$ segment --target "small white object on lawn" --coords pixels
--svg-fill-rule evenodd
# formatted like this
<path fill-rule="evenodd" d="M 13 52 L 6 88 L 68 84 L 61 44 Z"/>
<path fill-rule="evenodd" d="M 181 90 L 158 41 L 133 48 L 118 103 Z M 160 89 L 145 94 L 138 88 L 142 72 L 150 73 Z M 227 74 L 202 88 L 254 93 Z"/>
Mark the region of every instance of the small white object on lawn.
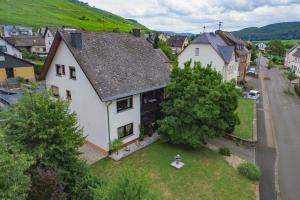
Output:
<path fill-rule="evenodd" d="M 184 165 L 183 161 L 182 163 L 181 161 L 181 157 L 179 154 L 175 156 L 175 161 L 171 163 L 171 166 L 176 167 L 174 168 L 179 169 L 183 167 Z"/>

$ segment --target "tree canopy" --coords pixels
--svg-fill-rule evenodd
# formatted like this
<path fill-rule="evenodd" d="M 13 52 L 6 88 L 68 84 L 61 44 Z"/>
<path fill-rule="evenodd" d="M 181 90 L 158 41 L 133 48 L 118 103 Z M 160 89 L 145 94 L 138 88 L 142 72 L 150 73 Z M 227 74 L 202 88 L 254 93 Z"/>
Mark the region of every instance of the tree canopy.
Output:
<path fill-rule="evenodd" d="M 13 144 L 12 142 L 7 141 L 1 130 L 0 135 L 0 172 L 1 170 L 0 177 L 0 199 L 6 199 L 23 200 L 27 199 L 29 189 L 30 191 L 31 183 L 30 177 L 27 173 L 27 171 L 33 163 L 32 157 L 20 151 L 17 144 Z"/>
<path fill-rule="evenodd" d="M 18 144 L 20 150 L 19 157 L 23 154 L 30 155 L 34 161 L 29 170 L 33 183 L 29 192 L 40 191 L 40 194 L 31 194 L 28 196 L 40 199 L 48 193 L 62 197 L 66 196 L 67 199 L 93 199 L 91 189 L 101 184 L 91 173 L 85 162 L 79 159 L 79 149 L 84 143 L 85 138 L 83 136 L 82 130 L 78 127 L 77 122 L 76 115 L 70 111 L 68 102 L 62 99 L 57 99 L 53 98 L 50 92 L 38 92 L 36 86 L 32 86 L 24 89 L 24 95 L 8 112 L 8 119 L 3 126 L 5 137 L 8 141 Z M 20 161 L 20 169 L 22 162 L 25 158 Z M 50 180 L 52 184 L 46 185 Z M 27 169 L 25 164 L 24 168 Z"/>
<path fill-rule="evenodd" d="M 284 57 L 285 55 L 285 47 L 281 40 L 272 40 L 268 45 L 267 49 L 270 55 L 275 56 Z"/>
<path fill-rule="evenodd" d="M 176 67 L 172 71 L 170 83 L 167 87 L 167 91 L 168 99 L 162 103 L 162 110 L 164 114 L 164 118 L 159 122 L 160 126 L 158 131 L 162 138 L 175 144 L 184 144 L 195 147 L 206 143 L 207 139 L 217 137 L 223 136 L 226 132 L 229 133 L 233 132 L 234 128 L 239 122 L 238 116 L 235 112 L 238 105 L 238 92 L 235 88 L 235 82 L 223 82 L 222 75 L 215 70 L 209 65 L 205 68 L 198 64 L 191 68 L 191 61 L 188 61 L 183 69 Z"/>

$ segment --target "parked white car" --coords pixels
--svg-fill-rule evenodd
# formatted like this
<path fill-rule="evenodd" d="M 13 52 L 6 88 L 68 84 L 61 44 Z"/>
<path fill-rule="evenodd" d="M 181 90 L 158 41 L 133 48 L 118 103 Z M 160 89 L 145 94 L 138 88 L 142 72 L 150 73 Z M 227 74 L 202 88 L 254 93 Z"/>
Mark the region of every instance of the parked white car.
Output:
<path fill-rule="evenodd" d="M 260 97 L 260 92 L 256 90 L 250 90 L 247 96 L 247 98 L 251 99 L 256 100 Z"/>

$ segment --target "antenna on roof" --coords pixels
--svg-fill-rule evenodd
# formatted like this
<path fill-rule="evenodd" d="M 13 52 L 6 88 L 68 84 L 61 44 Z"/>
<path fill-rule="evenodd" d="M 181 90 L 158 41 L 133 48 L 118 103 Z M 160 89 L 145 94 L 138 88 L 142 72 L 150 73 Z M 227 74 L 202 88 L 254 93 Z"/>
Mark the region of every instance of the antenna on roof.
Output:
<path fill-rule="evenodd" d="M 203 26 L 203 33 L 205 33 L 206 26 Z"/>
<path fill-rule="evenodd" d="M 223 24 L 223 22 L 221 20 L 218 25 L 219 27 L 219 29 L 220 31 Z"/>

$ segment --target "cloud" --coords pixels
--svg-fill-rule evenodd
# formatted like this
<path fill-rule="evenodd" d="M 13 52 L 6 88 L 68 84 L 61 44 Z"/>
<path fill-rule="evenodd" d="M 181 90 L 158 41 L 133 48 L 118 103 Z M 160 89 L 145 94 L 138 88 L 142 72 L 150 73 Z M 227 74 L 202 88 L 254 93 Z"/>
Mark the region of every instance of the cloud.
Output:
<path fill-rule="evenodd" d="M 108 11 L 126 18 L 132 18 L 137 20 L 141 23 L 150 28 L 156 30 L 164 30 L 180 32 L 190 32 L 199 33 L 205 25 L 208 30 L 214 30 L 218 28 L 218 22 L 220 21 L 224 22 L 223 30 L 237 30 L 243 28 L 255 26 L 262 26 L 273 23 L 288 21 L 300 21 L 300 15 L 295 14 L 300 12 L 300 0 L 149 0 L 145 1 L 137 0 L 132 0 L 128 1 L 124 0 L 83 0 L 91 5 Z M 292 10 L 294 14 L 290 15 Z"/>

